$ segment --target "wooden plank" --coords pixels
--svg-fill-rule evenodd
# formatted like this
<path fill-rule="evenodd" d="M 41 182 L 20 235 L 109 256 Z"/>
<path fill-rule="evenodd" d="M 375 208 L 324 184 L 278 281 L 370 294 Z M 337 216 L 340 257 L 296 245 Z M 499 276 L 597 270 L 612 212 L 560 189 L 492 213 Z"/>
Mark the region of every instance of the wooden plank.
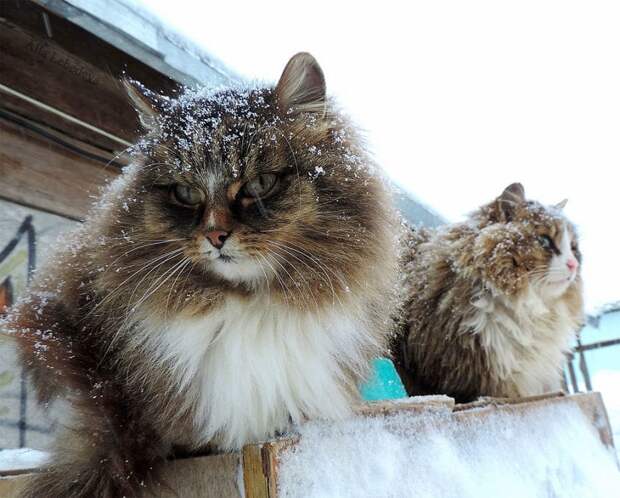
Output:
<path fill-rule="evenodd" d="M 0 197 L 15 202 L 78 220 L 83 219 L 98 192 L 99 188 L 119 173 L 114 167 L 106 167 L 98 162 L 83 157 L 78 154 L 44 139 L 18 126 L 0 120 Z"/>
<path fill-rule="evenodd" d="M 245 498 L 270 498 L 268 476 L 275 473 L 275 469 L 273 472 L 262 464 L 268 460 L 268 454 L 263 453 L 263 444 L 256 445 L 248 445 L 243 448 L 243 478 L 244 482 Z"/>
<path fill-rule="evenodd" d="M 240 455 L 236 453 L 209 456 L 205 457 L 181 459 L 172 461 L 167 464 L 162 480 L 169 489 L 163 489 L 154 495 L 160 498 L 241 498 L 237 483 L 240 467 Z M 154 496 L 150 491 L 145 494 L 145 498 Z"/>
<path fill-rule="evenodd" d="M 167 463 L 162 476 L 162 485 L 160 489 L 144 491 L 144 498 L 242 498 L 237 486 L 237 478 L 240 467 L 240 457 L 238 453 L 175 460 Z M 24 473 L 12 476 L 0 475 L 0 498 L 13 498 L 25 484 L 31 474 Z"/>
<path fill-rule="evenodd" d="M 16 476 L 0 477 L 0 497 L 5 498 L 12 498 L 17 496 L 23 485 L 26 479 L 26 475 L 19 475 L 21 476 Z"/>
<path fill-rule="evenodd" d="M 41 7 L 29 1 L 2 0 L 0 7 L 0 83 L 132 143 L 139 131 L 138 121 L 119 81 L 124 73 L 141 81 L 150 88 L 169 93 L 178 86 L 172 80 L 68 21 L 48 12 Z M 0 93 L 0 99 L 14 111 L 32 116 L 50 126 L 60 129 L 81 140 L 109 149 L 119 146 L 106 138 L 51 114 L 34 109 L 27 103 Z M 43 21 L 43 12 L 48 16 L 52 37 L 47 33 Z"/>
<path fill-rule="evenodd" d="M 455 409 L 455 399 L 442 395 L 432 395 L 430 396 L 419 396 L 411 398 L 399 400 L 389 400 L 363 404 L 356 408 L 355 412 L 357 416 L 383 416 L 396 413 L 402 411 L 406 411 L 410 413 L 416 412 L 437 411 L 445 411 L 450 412 Z"/>
<path fill-rule="evenodd" d="M 26 115 L 12 111 L 8 106 L 5 108 L 0 108 L 0 120 L 11 123 L 21 128 L 24 128 L 42 138 L 66 149 L 73 151 L 86 158 L 95 160 L 106 166 L 110 165 L 115 167 L 119 170 L 129 162 L 129 157 L 124 148 L 119 151 L 104 149 L 95 144 L 83 141 L 58 129 L 50 127 L 43 122 L 34 118 L 30 112 Z"/>

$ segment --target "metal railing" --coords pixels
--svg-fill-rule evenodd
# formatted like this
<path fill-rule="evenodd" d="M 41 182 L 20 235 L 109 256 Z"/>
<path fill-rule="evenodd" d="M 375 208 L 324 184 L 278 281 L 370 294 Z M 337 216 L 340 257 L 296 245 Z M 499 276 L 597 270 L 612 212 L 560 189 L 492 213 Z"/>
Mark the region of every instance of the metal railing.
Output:
<path fill-rule="evenodd" d="M 620 345 L 620 338 L 618 338 L 586 344 L 582 344 L 580 336 L 577 339 L 577 345 L 573 348 L 572 352 L 568 354 L 567 366 L 564 372 L 564 386 L 567 391 L 576 392 L 581 392 L 575 368 L 575 360 L 578 360 L 578 367 L 584 382 L 586 391 L 592 391 L 593 389 L 591 377 L 585 352 L 589 351 L 614 346 Z"/>

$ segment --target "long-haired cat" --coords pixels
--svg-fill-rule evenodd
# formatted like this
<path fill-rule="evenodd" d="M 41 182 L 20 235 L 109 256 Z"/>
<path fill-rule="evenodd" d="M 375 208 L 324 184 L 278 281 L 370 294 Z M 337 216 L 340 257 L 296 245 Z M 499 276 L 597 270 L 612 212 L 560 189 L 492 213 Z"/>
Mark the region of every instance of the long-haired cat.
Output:
<path fill-rule="evenodd" d="M 561 212 L 564 202 L 550 208 L 526 199 L 521 184 L 511 184 L 497 199 L 473 213 L 467 221 L 447 226 L 436 231 L 422 230 L 411 233 L 405 256 L 407 298 L 404 308 L 404 330 L 394 346 L 396 361 L 410 393 L 444 393 L 464 403 L 479 396 L 516 397 L 534 395 L 561 388 L 561 371 L 570 342 L 583 320 L 582 283 L 580 275 L 581 256 L 574 227 Z"/>
<path fill-rule="evenodd" d="M 8 325 L 43 401 L 65 395 L 72 410 L 66 431 L 59 433 L 49 468 L 33 478 L 22 496 L 41 498 L 136 496 L 145 483 L 156 481 L 157 464 L 176 451 L 191 452 L 207 447 L 227 451 L 271 436 L 306 418 L 344 418 L 358 399 L 358 384 L 367 374 L 370 359 L 386 347 L 397 261 L 393 215 L 389 196 L 354 130 L 326 97 L 323 73 L 312 56 L 301 52 L 289 61 L 276 87 L 188 92 L 173 100 L 130 85 L 129 91 L 149 134 L 136 149 L 135 163 L 110 187 L 92 215 L 39 274 L 34 285 L 9 318 Z"/>

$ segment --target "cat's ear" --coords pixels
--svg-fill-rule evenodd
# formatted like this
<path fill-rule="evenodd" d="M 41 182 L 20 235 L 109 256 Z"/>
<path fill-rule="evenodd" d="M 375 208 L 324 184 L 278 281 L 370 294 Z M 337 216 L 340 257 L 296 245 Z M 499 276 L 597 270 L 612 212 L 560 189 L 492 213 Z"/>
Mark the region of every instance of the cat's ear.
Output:
<path fill-rule="evenodd" d="M 122 81 L 130 101 L 138 114 L 141 125 L 147 131 L 156 131 L 159 126 L 158 116 L 163 108 L 166 98 L 148 89 L 141 83 L 135 80 L 125 77 Z"/>
<path fill-rule="evenodd" d="M 317 113 L 324 114 L 326 106 L 326 87 L 323 71 L 314 57 L 308 53 L 300 52 L 292 57 L 287 64 L 276 87 L 276 97 L 279 110 L 285 115 L 304 113 Z"/>
<path fill-rule="evenodd" d="M 555 205 L 554 207 L 558 210 L 563 210 L 566 205 L 568 201 L 568 199 L 565 199 Z"/>
<path fill-rule="evenodd" d="M 516 207 L 525 202 L 525 193 L 524 188 L 521 183 L 513 183 L 504 189 L 501 195 L 497 198 L 495 203 L 497 216 L 500 221 L 511 221 Z"/>

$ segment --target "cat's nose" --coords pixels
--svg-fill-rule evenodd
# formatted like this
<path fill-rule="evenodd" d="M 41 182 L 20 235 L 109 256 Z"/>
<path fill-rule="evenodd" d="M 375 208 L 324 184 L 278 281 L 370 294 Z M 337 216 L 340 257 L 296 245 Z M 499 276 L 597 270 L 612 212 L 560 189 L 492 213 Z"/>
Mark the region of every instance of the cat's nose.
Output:
<path fill-rule="evenodd" d="M 579 264 L 577 260 L 572 258 L 567 261 L 567 266 L 570 271 L 575 271 L 577 268 Z"/>
<path fill-rule="evenodd" d="M 212 230 L 206 233 L 206 237 L 215 248 L 220 249 L 222 248 L 226 240 L 230 234 L 230 232 L 221 230 Z"/>

